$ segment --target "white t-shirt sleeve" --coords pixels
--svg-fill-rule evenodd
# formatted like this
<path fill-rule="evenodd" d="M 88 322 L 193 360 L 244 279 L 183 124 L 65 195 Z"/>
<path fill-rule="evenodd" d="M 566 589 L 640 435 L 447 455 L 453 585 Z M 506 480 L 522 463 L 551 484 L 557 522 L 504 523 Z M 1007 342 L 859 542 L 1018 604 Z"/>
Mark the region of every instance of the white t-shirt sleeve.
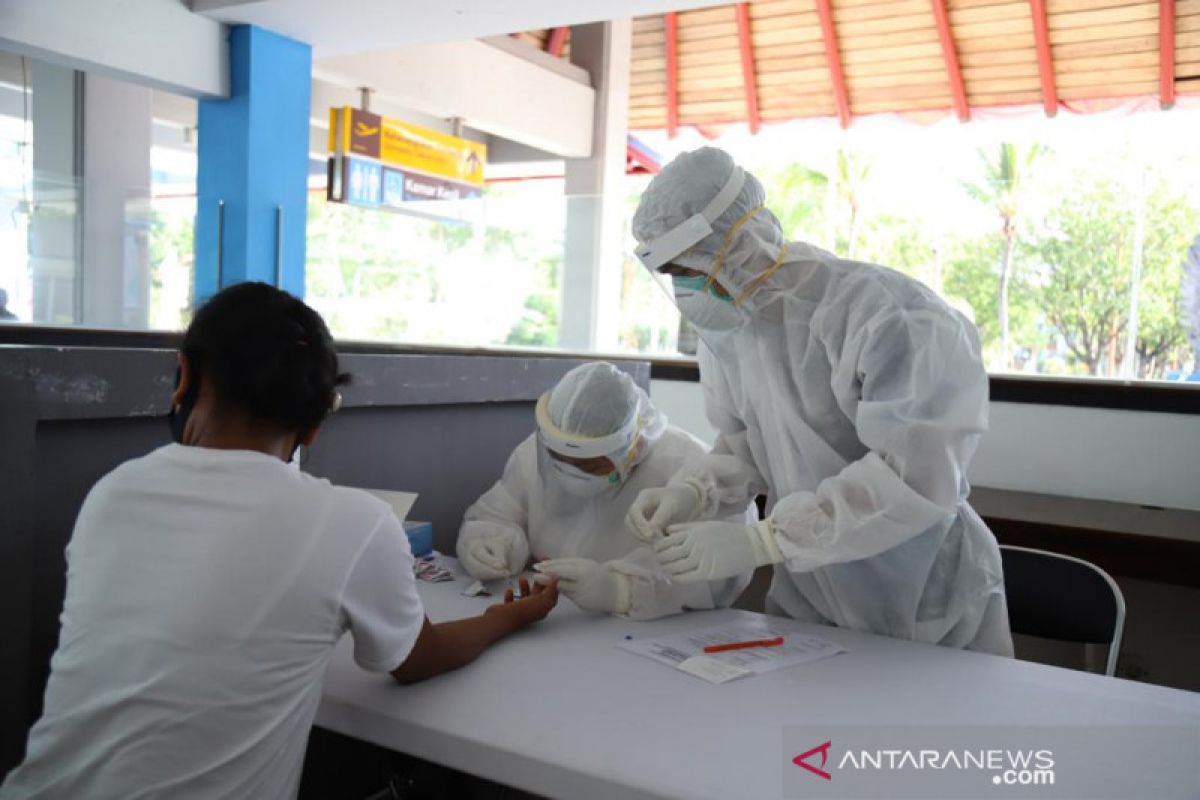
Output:
<path fill-rule="evenodd" d="M 372 672 L 394 671 L 408 657 L 423 626 L 425 611 L 416 590 L 411 550 L 402 525 L 389 513 L 359 556 L 348 577 L 342 598 L 342 605 L 353 640 L 355 661 L 363 669 Z"/>

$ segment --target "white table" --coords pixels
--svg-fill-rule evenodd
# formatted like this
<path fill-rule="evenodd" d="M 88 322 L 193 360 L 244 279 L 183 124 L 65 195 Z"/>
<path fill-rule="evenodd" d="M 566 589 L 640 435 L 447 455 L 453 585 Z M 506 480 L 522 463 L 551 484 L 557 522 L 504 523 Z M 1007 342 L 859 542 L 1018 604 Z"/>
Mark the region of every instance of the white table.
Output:
<path fill-rule="evenodd" d="M 1200 695 L 1080 672 L 788 621 L 795 629 L 840 643 L 849 652 L 819 662 L 715 686 L 615 647 L 626 636 L 664 635 L 756 615 L 736 610 L 693 612 L 657 621 L 637 623 L 581 612 L 565 597 L 548 619 L 503 641 L 467 668 L 409 687 L 399 687 L 388 677 L 364 673 L 353 664 L 348 638 L 341 643 L 331 663 L 315 724 L 342 734 L 550 797 L 580 798 L 649 797 L 728 798 L 780 797 L 787 760 L 782 729 L 798 725 L 1179 725 L 1200 727 Z M 444 621 L 481 612 L 494 598 L 465 598 L 460 593 L 469 581 L 464 577 L 452 583 L 418 584 L 431 621 Z M 1200 797 L 1200 771 L 1157 777 L 1187 796 Z"/>

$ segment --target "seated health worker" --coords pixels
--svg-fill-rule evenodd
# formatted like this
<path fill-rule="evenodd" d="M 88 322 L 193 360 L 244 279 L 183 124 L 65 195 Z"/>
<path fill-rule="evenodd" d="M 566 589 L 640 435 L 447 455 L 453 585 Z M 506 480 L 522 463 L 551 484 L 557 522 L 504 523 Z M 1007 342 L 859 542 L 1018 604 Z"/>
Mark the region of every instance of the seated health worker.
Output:
<path fill-rule="evenodd" d="M 390 506 L 363 491 L 333 485 L 289 465 L 299 446 L 311 444 L 323 419 L 340 403 L 338 359 L 324 321 L 303 302 L 263 283 L 244 283 L 222 290 L 198 311 L 183 340 L 170 418 L 174 443 L 124 463 L 96 483 L 81 508 L 67 551 L 68 575 L 58 648 L 53 656 L 42 716 L 30 733 L 25 761 L 8 775 L 0 793 L 3 798 L 274 798 L 295 796 L 326 665 L 342 633 L 351 632 L 358 666 L 409 683 L 466 664 L 503 636 L 545 616 L 557 600 L 555 587 L 531 590 L 527 599 L 495 605 L 475 618 L 431 625 L 417 596 L 408 541 Z"/>
<path fill-rule="evenodd" d="M 707 449 L 691 435 L 671 425 L 630 377 L 607 362 L 584 364 L 568 372 L 552 390 L 540 398 L 536 408 L 537 431 L 521 443 L 510 456 L 500 480 L 466 511 L 456 548 L 459 559 L 470 575 L 485 582 L 522 573 L 532 556 L 541 581 L 555 575 L 560 591 L 586 610 L 622 615 L 634 619 L 653 619 L 689 609 L 709 609 L 731 605 L 749 581 L 751 572 L 693 584 L 670 583 L 656 565 L 653 550 L 630 533 L 623 522 L 629 507 L 643 489 L 662 486 L 689 460 L 703 456 Z M 756 520 L 753 508 L 723 507 L 719 515 L 743 522 Z"/>

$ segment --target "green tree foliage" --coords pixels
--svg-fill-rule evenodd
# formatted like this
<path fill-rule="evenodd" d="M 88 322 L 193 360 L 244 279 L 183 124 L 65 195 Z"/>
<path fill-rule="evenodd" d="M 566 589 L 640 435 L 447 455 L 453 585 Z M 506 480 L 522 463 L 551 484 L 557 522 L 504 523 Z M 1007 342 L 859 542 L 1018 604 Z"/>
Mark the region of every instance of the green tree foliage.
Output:
<path fill-rule="evenodd" d="M 995 153 L 979 152 L 983 170 L 983 177 L 975 182 L 963 182 L 963 187 L 972 198 L 994 209 L 1001 221 L 1001 234 L 1004 242 L 997 285 L 997 311 L 1000 333 L 1000 349 L 997 363 L 1000 368 L 1009 368 L 1013 352 L 1010 327 L 1009 299 L 1013 268 L 1012 260 L 1018 236 L 1018 226 L 1026 195 L 1029 173 L 1041 150 L 1037 145 L 1024 149 L 1010 143 L 1001 143 Z"/>
<path fill-rule="evenodd" d="M 194 247 L 194 224 L 191 217 L 179 214 L 168 214 L 154 208 L 151 212 L 149 239 L 149 254 L 151 263 L 157 264 L 166 259 L 174 257 L 184 264 L 189 264 L 193 261 Z"/>
<path fill-rule="evenodd" d="M 1200 235 L 1193 242 L 1181 266 L 1182 275 L 1181 286 L 1182 304 L 1181 313 L 1188 335 L 1192 350 L 1194 370 L 1200 373 Z"/>
<path fill-rule="evenodd" d="M 861 260 L 887 266 L 923 281 L 932 288 L 938 289 L 938 245 L 929 229 L 919 219 L 891 214 L 880 214 L 864 220 L 861 226 L 861 243 L 857 256 Z"/>
<path fill-rule="evenodd" d="M 543 258 L 538 265 L 540 276 L 536 289 L 526 298 L 524 315 L 515 323 L 504 344 L 517 346 L 540 347 L 553 347 L 558 344 L 559 330 L 559 302 L 560 298 L 559 277 L 561 270 L 561 259 Z"/>
<path fill-rule="evenodd" d="M 979 330 L 986 360 L 990 362 L 998 359 L 1002 347 L 999 321 L 997 285 L 1004 246 L 1003 240 L 993 235 L 970 239 L 951 239 L 945 245 L 944 296 L 953 306 L 966 311 Z M 1039 325 L 1036 291 L 1027 276 L 1019 274 L 1011 289 L 1009 298 L 1010 332 L 1016 342 L 1032 349 L 1048 337 Z"/>
<path fill-rule="evenodd" d="M 848 150 L 837 150 L 831 170 L 822 170 L 794 162 L 781 170 L 764 172 L 762 179 L 767 188 L 767 196 L 782 225 L 786 237 L 810 242 L 829 249 L 848 258 L 861 257 L 856 248 L 863 242 L 862 229 L 865 202 L 869 194 L 870 162 L 864 155 Z"/>
<path fill-rule="evenodd" d="M 861 154 L 839 149 L 836 155 L 836 175 L 835 190 L 846 217 L 844 246 L 839 239 L 839 252 L 849 259 L 855 259 L 859 236 L 859 227 L 871 169 L 870 162 Z"/>
<path fill-rule="evenodd" d="M 1040 262 L 1044 283 L 1040 295 L 1044 313 L 1061 337 L 1071 354 L 1093 375 L 1114 375 L 1121 358 L 1121 347 L 1128 315 L 1131 268 L 1133 219 L 1131 211 L 1118 202 L 1117 189 L 1111 181 L 1095 182 L 1089 189 L 1068 196 L 1048 215 L 1043 229 L 1027 247 L 1030 256 Z"/>
<path fill-rule="evenodd" d="M 152 328 L 174 330 L 184 328 L 190 318 L 194 255 L 194 203 L 183 207 L 151 208 L 148 237 L 150 309 L 149 323 Z"/>
<path fill-rule="evenodd" d="M 553 346 L 558 340 L 558 277 L 561 261 L 561 234 L 548 225 L 509 227 L 505 224 L 441 222 L 402 214 L 330 203 L 319 197 L 310 197 L 306 291 L 338 337 L 469 345 L 508 343 L 522 345 Z M 508 198 L 499 197 L 492 211 L 511 211 Z"/>
<path fill-rule="evenodd" d="M 1185 281 L 1181 280 L 1180 266 L 1194 233 L 1200 226 L 1200 209 L 1186 198 L 1173 194 L 1161 185 L 1150 191 L 1147 214 L 1147 225 L 1139 308 L 1137 351 L 1140 377 L 1160 377 L 1168 370 L 1187 370 L 1189 361 L 1188 322 L 1185 310 Z"/>
<path fill-rule="evenodd" d="M 764 171 L 762 179 L 767 189 L 768 202 L 780 221 L 786 238 L 790 240 L 803 240 L 825 247 L 833 247 L 833 242 L 826 240 L 828 211 L 828 177 L 822 172 L 794 162 L 781 170 Z"/>
<path fill-rule="evenodd" d="M 1044 283 L 1039 293 L 1041 309 L 1076 360 L 1093 376 L 1116 376 L 1124 355 L 1125 335 L 1130 319 L 1135 194 L 1113 179 L 1080 174 L 1075 181 L 1077 191 L 1068 195 L 1053 209 L 1028 247 L 1030 257 L 1038 260 Z M 1181 314 L 1180 254 L 1187 250 L 1188 232 L 1196 227 L 1197 211 L 1184 199 L 1157 186 L 1149 193 L 1136 344 L 1139 377 L 1160 377 L 1166 367 L 1179 365 L 1186 359 L 1187 329 Z"/>

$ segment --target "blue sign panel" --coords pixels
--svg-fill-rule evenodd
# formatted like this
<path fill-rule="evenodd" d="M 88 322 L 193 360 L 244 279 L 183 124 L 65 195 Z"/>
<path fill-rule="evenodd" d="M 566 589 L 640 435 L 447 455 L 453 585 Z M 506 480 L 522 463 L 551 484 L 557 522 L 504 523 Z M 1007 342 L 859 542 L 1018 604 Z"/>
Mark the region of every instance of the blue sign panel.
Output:
<path fill-rule="evenodd" d="M 382 168 L 380 164 L 374 162 L 347 157 L 347 175 L 345 195 L 346 202 L 357 205 L 368 206 L 380 206 L 382 191 Z"/>
<path fill-rule="evenodd" d="M 405 176 L 403 172 L 385 167 L 383 171 L 383 188 L 382 205 L 393 208 L 402 208 L 405 198 Z"/>

